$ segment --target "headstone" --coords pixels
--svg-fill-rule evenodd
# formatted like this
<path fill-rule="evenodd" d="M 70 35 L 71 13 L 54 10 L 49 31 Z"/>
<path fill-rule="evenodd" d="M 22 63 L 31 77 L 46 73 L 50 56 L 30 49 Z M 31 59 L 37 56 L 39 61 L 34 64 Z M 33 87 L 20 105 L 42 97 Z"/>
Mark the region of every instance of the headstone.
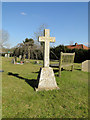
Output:
<path fill-rule="evenodd" d="M 14 59 L 14 65 L 15 63 L 15 57 Z"/>
<path fill-rule="evenodd" d="M 87 61 L 82 62 L 82 71 L 86 72 L 90 72 L 90 60 L 85 60 Z"/>
<path fill-rule="evenodd" d="M 22 59 L 22 55 L 19 55 L 20 61 Z"/>
<path fill-rule="evenodd" d="M 11 62 L 12 63 L 14 64 L 14 59 L 12 59 Z"/>
<path fill-rule="evenodd" d="M 4 70 L 0 70 L 0 72 L 4 72 Z"/>
<path fill-rule="evenodd" d="M 10 56 L 10 54 L 8 54 L 8 59 Z"/>
<path fill-rule="evenodd" d="M 39 61 L 36 61 L 33 63 L 38 64 L 39 64 Z"/>
<path fill-rule="evenodd" d="M 5 57 L 7 57 L 7 54 L 5 54 Z"/>
<path fill-rule="evenodd" d="M 53 70 L 50 66 L 49 68 L 49 54 L 50 48 L 49 43 L 51 42 L 55 42 L 55 37 L 50 37 L 50 33 L 49 29 L 45 29 L 45 36 L 39 37 L 39 41 L 42 42 L 44 42 L 44 63 L 43 68 L 41 68 L 39 75 L 40 73 L 40 75 L 38 87 L 36 90 L 36 91 L 41 90 L 46 90 L 59 89 L 56 82 Z"/>
<path fill-rule="evenodd" d="M 23 57 L 24 61 L 26 57 L 26 54 L 24 54 Z"/>
<path fill-rule="evenodd" d="M 31 62 L 27 60 L 24 62 L 29 63 Z"/>

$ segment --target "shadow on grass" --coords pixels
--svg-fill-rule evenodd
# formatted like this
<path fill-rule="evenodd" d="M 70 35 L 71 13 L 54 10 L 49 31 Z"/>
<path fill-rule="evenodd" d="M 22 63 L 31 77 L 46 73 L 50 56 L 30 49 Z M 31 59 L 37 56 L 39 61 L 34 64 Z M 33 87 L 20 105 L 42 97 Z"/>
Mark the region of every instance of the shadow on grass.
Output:
<path fill-rule="evenodd" d="M 34 73 L 39 73 L 41 71 L 36 71 L 38 72 L 31 72 Z"/>
<path fill-rule="evenodd" d="M 53 70 L 55 74 L 55 76 L 59 77 L 59 69 L 53 69 Z M 72 70 L 71 69 L 67 69 L 61 68 L 61 71 L 68 71 L 72 72 Z M 79 70 L 81 69 L 76 69 Z"/>
<path fill-rule="evenodd" d="M 54 73 L 57 73 L 59 70 L 53 69 Z M 36 71 L 38 72 L 31 72 L 34 73 L 39 73 L 41 71 Z M 55 74 L 55 76 L 59 76 L 56 74 Z"/>
<path fill-rule="evenodd" d="M 8 71 L 8 75 L 10 75 L 16 77 L 20 79 L 25 80 L 26 83 L 29 84 L 35 91 L 35 88 L 38 88 L 39 81 L 41 68 L 40 71 L 37 73 L 39 73 L 37 79 L 28 79 L 21 76 L 18 76 L 20 75 L 15 73 L 9 72 Z"/>
<path fill-rule="evenodd" d="M 75 67 L 75 70 L 77 70 L 81 71 L 81 69 L 76 69 Z"/>

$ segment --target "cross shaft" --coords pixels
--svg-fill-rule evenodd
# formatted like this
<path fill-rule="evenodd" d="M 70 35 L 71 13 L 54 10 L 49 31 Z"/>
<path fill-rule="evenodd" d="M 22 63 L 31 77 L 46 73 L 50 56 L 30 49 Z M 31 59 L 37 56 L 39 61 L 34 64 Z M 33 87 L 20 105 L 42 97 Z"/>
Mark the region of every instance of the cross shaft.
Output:
<path fill-rule="evenodd" d="M 50 30 L 49 29 L 45 29 L 45 36 L 40 36 L 39 39 L 40 42 L 44 42 L 44 67 L 49 67 L 49 54 L 50 48 L 49 43 L 51 42 L 55 42 L 55 37 L 50 37 Z"/>

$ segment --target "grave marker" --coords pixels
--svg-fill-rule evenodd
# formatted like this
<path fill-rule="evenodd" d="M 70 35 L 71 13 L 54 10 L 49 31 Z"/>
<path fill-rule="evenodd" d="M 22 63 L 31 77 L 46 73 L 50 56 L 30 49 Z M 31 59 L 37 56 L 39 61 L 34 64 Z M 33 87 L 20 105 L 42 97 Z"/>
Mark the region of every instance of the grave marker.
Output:
<path fill-rule="evenodd" d="M 50 33 L 49 29 L 45 29 L 45 36 L 43 36 L 39 37 L 39 41 L 42 42 L 46 43 L 44 45 L 44 67 L 49 67 L 49 54 L 50 48 L 49 43 L 51 42 L 55 42 L 55 37 L 50 37 Z"/>
<path fill-rule="evenodd" d="M 50 66 L 49 68 L 49 54 L 50 50 L 49 43 L 51 42 L 55 42 L 55 37 L 50 37 L 50 34 L 49 29 L 45 29 L 45 36 L 39 37 L 39 41 L 42 42 L 44 42 L 44 65 L 42 69 L 41 67 L 40 74 L 40 75 L 38 87 L 36 90 L 36 91 L 41 90 L 46 90 L 59 89 L 56 82 L 53 70 Z"/>
<path fill-rule="evenodd" d="M 9 59 L 10 55 L 8 52 L 8 57 Z"/>
<path fill-rule="evenodd" d="M 22 55 L 19 55 L 19 59 L 21 60 L 22 59 Z"/>
<path fill-rule="evenodd" d="M 86 72 L 90 72 L 90 60 L 85 60 L 87 61 L 82 62 L 82 71 Z"/>
<path fill-rule="evenodd" d="M 7 57 L 7 54 L 5 54 L 5 57 Z"/>

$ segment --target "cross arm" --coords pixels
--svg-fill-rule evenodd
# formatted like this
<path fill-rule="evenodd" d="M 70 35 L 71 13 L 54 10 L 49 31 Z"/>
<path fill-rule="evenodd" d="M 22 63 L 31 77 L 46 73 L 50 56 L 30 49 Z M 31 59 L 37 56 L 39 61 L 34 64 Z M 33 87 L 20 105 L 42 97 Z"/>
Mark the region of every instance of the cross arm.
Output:
<path fill-rule="evenodd" d="M 49 37 L 49 41 L 51 42 L 55 42 L 55 37 Z"/>
<path fill-rule="evenodd" d="M 42 42 L 44 42 L 46 38 L 42 36 L 40 38 L 39 36 L 39 41 Z"/>
<path fill-rule="evenodd" d="M 41 42 L 45 42 L 47 40 L 50 42 L 55 42 L 55 37 L 47 37 L 41 36 L 43 37 L 39 37 L 39 41 Z"/>

